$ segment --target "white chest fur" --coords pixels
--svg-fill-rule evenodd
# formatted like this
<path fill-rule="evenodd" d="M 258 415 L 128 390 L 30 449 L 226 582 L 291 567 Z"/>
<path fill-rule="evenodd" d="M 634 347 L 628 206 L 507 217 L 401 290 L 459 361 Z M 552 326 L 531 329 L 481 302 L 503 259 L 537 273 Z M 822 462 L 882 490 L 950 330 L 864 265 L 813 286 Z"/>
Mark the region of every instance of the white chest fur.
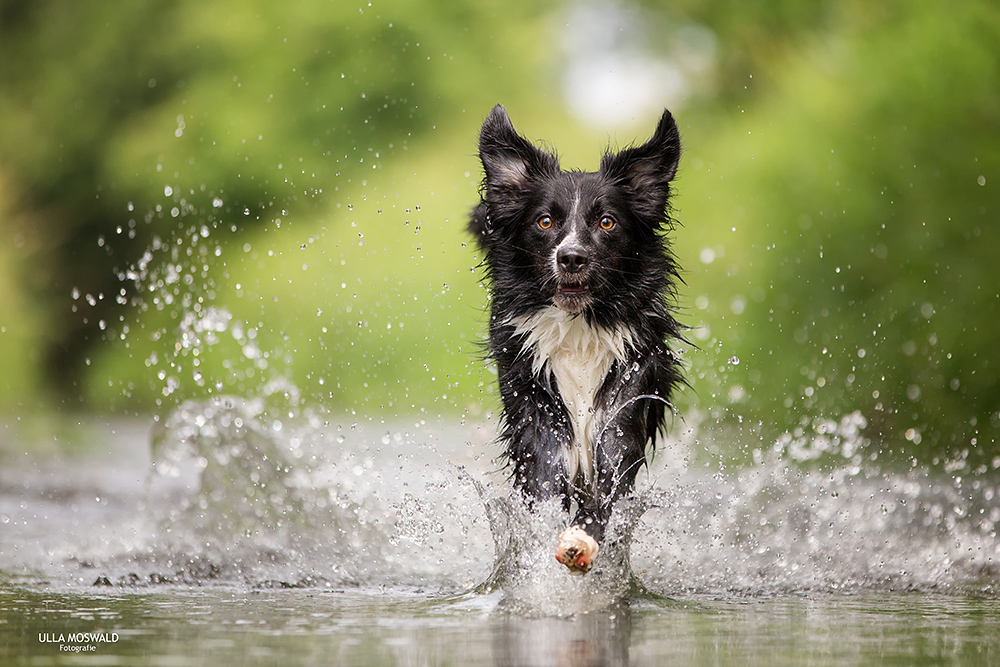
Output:
<path fill-rule="evenodd" d="M 511 322 L 519 334 L 526 336 L 525 350 L 533 353 L 532 370 L 538 376 L 547 366 L 553 374 L 561 397 L 569 412 L 574 436 L 565 453 L 568 474 L 572 482 L 582 475 L 584 483 L 590 483 L 594 473 L 594 448 L 597 423 L 601 420 L 594 408 L 594 399 L 614 361 L 625 361 L 627 348 L 633 344 L 630 333 L 626 328 L 608 329 L 589 325 L 584 318 L 551 306 L 532 316 L 515 318 Z"/>

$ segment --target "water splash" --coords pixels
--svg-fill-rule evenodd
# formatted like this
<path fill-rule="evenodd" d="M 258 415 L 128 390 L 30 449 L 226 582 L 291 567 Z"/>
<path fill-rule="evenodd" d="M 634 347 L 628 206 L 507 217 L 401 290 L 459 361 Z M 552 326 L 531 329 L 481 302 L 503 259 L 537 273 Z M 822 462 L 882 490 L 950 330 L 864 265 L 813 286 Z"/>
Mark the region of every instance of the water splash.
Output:
<path fill-rule="evenodd" d="M 608 526 L 605 540 L 591 570 L 585 575 L 573 575 L 553 557 L 559 534 L 567 527 L 569 517 L 555 499 L 529 509 L 518 495 L 497 495 L 477 482 L 476 487 L 484 504 L 489 521 L 494 545 L 494 564 L 491 574 L 478 589 L 484 592 L 503 591 L 505 608 L 522 615 L 565 616 L 611 608 L 642 589 L 632 573 L 629 557 L 633 531 L 643 513 L 650 505 L 648 497 L 639 496 L 626 499 L 619 503 Z"/>
<path fill-rule="evenodd" d="M 169 550 L 202 567 L 205 561 L 216 564 L 207 571 L 215 578 L 236 577 L 293 582 L 417 585 L 429 582 L 447 589 L 463 585 L 484 592 L 502 591 L 506 608 L 534 615 L 565 616 L 608 608 L 641 589 L 628 564 L 631 536 L 645 510 L 652 506 L 652 493 L 623 500 L 616 508 L 598 559 L 587 576 L 573 576 L 555 560 L 553 548 L 569 517 L 552 502 L 530 511 L 498 474 L 491 481 L 443 459 L 428 465 L 423 447 L 404 435 L 387 431 L 367 448 L 361 448 L 342 432 L 333 437 L 315 419 L 283 423 L 278 430 L 266 400 L 245 401 L 227 396 L 183 404 L 156 429 L 153 440 L 155 474 L 150 483 L 156 522 L 170 530 Z M 401 465 L 388 467 L 394 453 Z M 451 576 L 463 572 L 461 584 Z"/>
<path fill-rule="evenodd" d="M 308 411 L 289 409 L 287 392 L 278 391 L 279 405 L 269 398 L 249 401 L 227 396 L 183 403 L 157 427 L 153 440 L 154 475 L 150 481 L 149 515 L 166 537 L 151 547 L 157 558 L 195 562 L 207 559 L 216 564 L 212 576 L 238 578 L 257 586 L 261 581 L 306 582 L 346 585 L 424 585 L 431 577 L 446 590 L 466 587 L 476 580 L 469 572 L 479 561 L 463 562 L 458 554 L 481 517 L 474 514 L 455 517 L 475 493 L 457 482 L 457 469 L 439 456 L 432 466 L 427 459 L 440 435 L 423 428 L 385 431 L 380 437 L 356 422 L 345 428 Z M 457 564 L 450 572 L 443 571 L 445 558 Z"/>
<path fill-rule="evenodd" d="M 500 473 L 470 453 L 490 446 L 486 435 L 473 447 L 467 433 L 389 430 L 377 435 L 357 426 L 335 428 L 314 418 L 279 421 L 290 412 L 256 401 L 217 398 L 207 402 L 184 404 L 163 423 L 154 445 L 158 471 L 171 479 L 186 465 L 195 479 L 181 497 L 174 496 L 159 519 L 172 527 L 173 547 L 199 558 L 216 558 L 224 572 L 237 560 L 257 580 L 285 578 L 363 585 L 376 583 L 501 592 L 506 607 L 528 615 L 563 616 L 602 609 L 647 593 L 669 595 L 765 595 L 791 592 L 881 590 L 992 590 L 1000 578 L 1000 492 L 990 476 L 955 477 L 914 465 L 906 470 L 882 470 L 861 453 L 868 451 L 860 414 L 818 422 L 754 453 L 754 464 L 724 472 L 684 465 L 697 438 L 669 444 L 636 495 L 618 503 L 593 571 L 574 577 L 555 561 L 552 549 L 568 518 L 555 502 L 528 510 Z"/>
<path fill-rule="evenodd" d="M 655 589 L 671 595 L 763 595 L 793 592 L 896 591 L 995 591 L 1000 580 L 1000 492 L 996 471 L 981 470 L 967 478 L 912 462 L 908 465 L 876 464 L 877 455 L 864 435 L 865 419 L 854 412 L 838 420 L 818 420 L 779 439 L 768 451 L 755 450 L 753 465 L 708 475 L 689 470 L 675 477 L 666 488 L 667 497 L 648 512 L 636 537 L 636 552 L 647 555 L 636 571 Z"/>
<path fill-rule="evenodd" d="M 617 505 L 608 537 L 591 573 L 575 578 L 554 560 L 553 548 L 568 518 L 557 506 L 543 506 L 529 513 L 490 457 L 494 429 L 488 426 L 362 421 L 348 414 L 340 420 L 302 408 L 293 388 L 274 383 L 258 398 L 216 397 L 182 404 L 156 426 L 152 454 L 154 472 L 141 495 L 127 489 L 150 465 L 125 453 L 143 445 L 134 429 L 109 458 L 85 467 L 77 459 L 39 469 L 0 468 L 0 571 L 32 572 L 49 579 L 128 586 L 187 584 L 252 586 L 386 587 L 448 595 L 476 589 L 527 616 L 564 616 L 608 608 L 648 593 L 681 598 L 908 590 L 995 595 L 1000 585 L 1000 478 L 996 470 L 874 462 L 857 414 L 813 424 L 756 452 L 745 465 L 721 468 L 698 439 L 701 428 L 677 429 L 683 440 L 670 441 L 638 481 L 639 493 Z"/>
<path fill-rule="evenodd" d="M 219 297 L 230 290 L 228 265 L 239 262 L 251 246 L 235 244 L 236 225 L 222 223 L 223 200 L 214 194 L 209 209 L 196 207 L 194 200 L 204 200 L 203 194 L 190 193 L 190 200 L 168 185 L 164 190 L 166 202 L 147 212 L 146 222 L 165 216 L 167 208 L 178 225 L 164 236 L 154 235 L 142 255 L 117 275 L 122 284 L 120 304 L 130 303 L 136 321 L 122 325 L 119 338 L 129 350 L 142 351 L 153 399 L 158 407 L 168 412 L 186 399 L 208 395 L 236 394 L 251 397 L 266 392 L 267 384 L 283 378 L 288 355 L 261 345 L 258 339 L 263 324 L 255 325 L 233 312 L 234 300 Z M 124 392 L 128 396 L 134 391 L 145 393 L 147 389 L 130 387 Z M 242 294 L 242 285 L 235 281 L 236 294 Z"/>

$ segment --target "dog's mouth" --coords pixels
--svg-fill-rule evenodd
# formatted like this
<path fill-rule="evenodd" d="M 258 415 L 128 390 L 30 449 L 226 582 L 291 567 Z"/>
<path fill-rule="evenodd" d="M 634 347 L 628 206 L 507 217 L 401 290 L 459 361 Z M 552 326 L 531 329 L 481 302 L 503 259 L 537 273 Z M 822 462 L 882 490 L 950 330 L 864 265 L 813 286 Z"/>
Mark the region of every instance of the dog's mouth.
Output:
<path fill-rule="evenodd" d="M 557 291 L 558 293 L 575 296 L 583 294 L 589 291 L 589 289 L 587 285 L 583 283 L 563 283 L 558 286 Z"/>
<path fill-rule="evenodd" d="M 553 300 L 555 305 L 569 312 L 574 313 L 580 312 L 589 302 L 591 298 L 590 290 L 587 284 L 581 283 L 566 282 L 558 284 Z"/>

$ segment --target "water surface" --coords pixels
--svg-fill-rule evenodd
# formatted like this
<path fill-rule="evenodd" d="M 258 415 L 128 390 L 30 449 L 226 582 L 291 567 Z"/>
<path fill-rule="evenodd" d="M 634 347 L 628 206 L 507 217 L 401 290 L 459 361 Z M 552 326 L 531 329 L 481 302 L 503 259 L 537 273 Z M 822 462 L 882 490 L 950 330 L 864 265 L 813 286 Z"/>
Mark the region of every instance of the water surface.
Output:
<path fill-rule="evenodd" d="M 291 413 L 262 401 L 219 399 L 191 404 L 160 420 L 85 421 L 54 433 L 9 423 L 0 442 L 0 664 L 403 664 L 583 665 L 650 664 L 990 664 L 1000 660 L 1000 600 L 997 596 L 1000 506 L 992 470 L 963 475 L 918 467 L 884 470 L 858 460 L 859 416 L 833 421 L 815 432 L 755 453 L 755 463 L 731 470 L 698 456 L 694 430 L 681 432 L 640 479 L 640 495 L 620 507 L 603 553 L 587 577 L 571 577 L 550 553 L 563 518 L 552 509 L 531 516 L 513 497 L 492 456 L 490 425 L 357 421 Z"/>

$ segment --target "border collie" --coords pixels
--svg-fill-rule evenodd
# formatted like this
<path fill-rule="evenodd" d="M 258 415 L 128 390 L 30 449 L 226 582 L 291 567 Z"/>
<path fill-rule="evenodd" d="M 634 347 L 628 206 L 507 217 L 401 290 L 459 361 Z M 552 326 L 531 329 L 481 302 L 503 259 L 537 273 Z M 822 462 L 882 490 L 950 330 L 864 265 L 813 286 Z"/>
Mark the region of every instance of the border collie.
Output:
<path fill-rule="evenodd" d="M 558 497 L 567 512 L 577 506 L 572 520 L 557 544 L 556 558 L 574 573 L 587 573 L 596 557 L 615 501 L 632 490 L 638 470 L 646 461 L 646 446 L 654 446 L 674 387 L 682 382 L 680 364 L 669 344 L 681 338 L 682 326 L 673 318 L 675 287 L 679 279 L 666 234 L 672 226 L 668 203 L 680 153 L 679 133 L 672 115 L 665 110 L 649 142 L 604 155 L 598 172 L 562 171 L 556 156 L 532 144 L 516 132 L 503 107 L 496 105 L 483 125 L 478 152 L 485 172 L 480 203 L 472 213 L 469 228 L 485 253 L 485 269 L 492 296 L 487 355 L 497 363 L 503 408 L 500 439 L 514 482 L 530 503 Z"/>

